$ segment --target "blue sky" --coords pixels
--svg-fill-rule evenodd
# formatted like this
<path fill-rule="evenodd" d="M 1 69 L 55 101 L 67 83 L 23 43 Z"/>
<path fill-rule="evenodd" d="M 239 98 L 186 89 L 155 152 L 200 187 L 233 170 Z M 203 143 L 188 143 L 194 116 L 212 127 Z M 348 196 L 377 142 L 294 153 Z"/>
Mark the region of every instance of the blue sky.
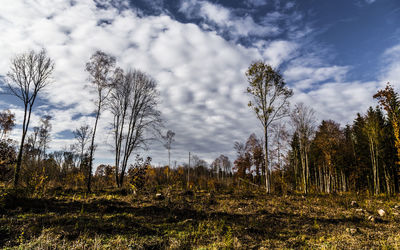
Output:
<path fill-rule="evenodd" d="M 371 105 L 376 105 L 371 96 L 389 81 L 398 89 L 400 74 L 400 2 L 396 0 L 306 0 L 291 1 L 271 0 L 216 1 L 202 0 L 157 0 L 153 1 L 99 0 L 60 1 L 42 0 L 3 0 L 0 10 L 0 28 L 2 35 L 0 42 L 0 76 L 6 76 L 11 58 L 16 54 L 32 49 L 46 48 L 56 64 L 53 82 L 43 94 L 35 109 L 32 126 L 36 126 L 41 115 L 48 114 L 52 116 L 53 130 L 51 149 L 58 150 L 73 143 L 71 131 L 84 123 L 93 124 L 93 89 L 89 86 L 84 66 L 93 52 L 99 49 L 116 56 L 119 65 L 124 69 L 135 68 L 145 71 L 157 80 L 161 99 L 160 109 L 165 121 L 165 129 L 171 129 L 176 132 L 176 141 L 172 151 L 172 161 L 185 162 L 188 150 L 210 162 L 221 154 L 228 155 L 233 162 L 235 155 L 233 148 L 234 141 L 244 141 L 252 132 L 262 135 L 260 125 L 247 105 L 245 70 L 254 60 L 263 60 L 280 70 L 289 86 L 295 91 L 291 104 L 302 102 L 314 108 L 318 119 L 333 119 L 344 125 L 352 122 L 357 112 L 363 113 Z M 112 117 L 108 112 L 104 112 L 100 124 L 96 162 L 112 163 L 112 139 L 109 128 Z M 160 143 L 154 143 L 145 154 L 153 157 L 153 163 L 167 164 L 167 153 Z M 21 106 L 13 98 L 0 95 L 0 109 L 10 109 L 16 113 L 18 122 L 22 119 Z M 17 127 L 11 136 L 18 140 L 20 131 Z"/>

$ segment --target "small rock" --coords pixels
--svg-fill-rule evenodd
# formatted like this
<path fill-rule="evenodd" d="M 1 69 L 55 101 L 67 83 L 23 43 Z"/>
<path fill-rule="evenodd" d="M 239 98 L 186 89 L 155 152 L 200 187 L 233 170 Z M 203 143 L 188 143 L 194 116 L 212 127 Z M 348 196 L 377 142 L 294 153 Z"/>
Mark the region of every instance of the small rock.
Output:
<path fill-rule="evenodd" d="M 386 213 L 385 212 L 383 209 L 380 209 L 377 211 L 378 213 L 381 217 L 385 216 Z"/>
<path fill-rule="evenodd" d="M 351 233 L 349 234 L 354 235 L 356 232 L 357 234 L 358 229 L 356 228 L 346 228 L 346 232 Z"/>
<path fill-rule="evenodd" d="M 359 208 L 355 210 L 356 212 L 361 213 L 365 213 L 365 210 L 361 208 Z"/>
<path fill-rule="evenodd" d="M 191 219 L 187 219 L 182 222 L 182 224 L 190 223 L 194 221 L 194 220 L 190 218 Z"/>
<path fill-rule="evenodd" d="M 398 216 L 400 214 L 397 212 L 393 212 L 391 213 L 395 216 Z"/>
<path fill-rule="evenodd" d="M 374 222 L 375 222 L 375 217 L 371 215 L 371 216 L 368 217 L 368 220 Z"/>
<path fill-rule="evenodd" d="M 359 207 L 358 203 L 355 201 L 351 201 L 351 206 L 354 207 Z"/>
<path fill-rule="evenodd" d="M 395 205 L 394 208 L 395 209 L 400 209 L 400 206 L 399 205 Z"/>
<path fill-rule="evenodd" d="M 155 195 L 155 199 L 158 200 L 163 200 L 165 197 L 162 195 L 164 194 L 158 193 Z"/>
<path fill-rule="evenodd" d="M 376 222 L 376 223 L 384 221 L 380 218 L 377 218 L 371 215 L 371 216 L 368 217 L 368 220 L 372 222 Z"/>

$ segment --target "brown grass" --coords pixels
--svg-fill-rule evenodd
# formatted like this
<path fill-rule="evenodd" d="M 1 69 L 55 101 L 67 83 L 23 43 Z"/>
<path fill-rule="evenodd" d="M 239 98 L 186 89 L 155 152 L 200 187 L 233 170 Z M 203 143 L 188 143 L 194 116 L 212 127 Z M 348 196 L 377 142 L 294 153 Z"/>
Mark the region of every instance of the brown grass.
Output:
<path fill-rule="evenodd" d="M 226 248 L 331 248 L 349 249 L 372 248 L 400 248 L 400 211 L 393 206 L 400 204 L 398 198 L 372 197 L 357 197 L 353 195 L 310 195 L 306 197 L 297 194 L 281 196 L 248 191 L 236 192 L 216 192 L 210 193 L 205 191 L 187 192 L 180 190 L 163 189 L 164 199 L 156 199 L 155 194 L 150 192 L 135 195 L 124 192 L 107 191 L 89 194 L 59 191 L 41 198 L 33 198 L 25 196 L 22 191 L 3 190 L 0 199 L 0 247 L 7 248 L 60 249 L 81 249 L 85 248 L 104 249 L 174 249 L 201 248 L 205 249 Z M 387 214 L 382 218 L 376 213 L 381 207 Z M 356 200 L 360 207 L 350 206 L 352 200 Z M 371 215 L 377 218 L 374 223 L 367 218 Z"/>

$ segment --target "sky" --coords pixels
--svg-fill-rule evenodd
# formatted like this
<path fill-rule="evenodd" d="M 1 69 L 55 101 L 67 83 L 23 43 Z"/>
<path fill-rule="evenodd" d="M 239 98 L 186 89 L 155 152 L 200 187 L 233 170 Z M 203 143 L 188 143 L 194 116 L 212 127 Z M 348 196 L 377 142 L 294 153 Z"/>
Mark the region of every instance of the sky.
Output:
<path fill-rule="evenodd" d="M 315 109 L 318 121 L 332 119 L 344 126 L 352 122 L 358 112 L 363 114 L 368 107 L 378 105 L 371 96 L 390 82 L 398 91 L 400 80 L 400 0 L 300 0 L 294 1 L 272 0 L 213 1 L 208 0 L 31 0 L 1 0 L 0 12 L 0 110 L 9 109 L 16 114 L 17 126 L 10 137 L 19 140 L 23 115 L 21 103 L 12 96 L 4 95 L 5 87 L 3 83 L 13 57 L 23 52 L 45 48 L 55 64 L 52 82 L 41 94 L 39 100 L 35 104 L 31 127 L 39 125 L 40 116 L 52 115 L 52 139 L 49 151 L 59 150 L 75 142 L 71 131 L 85 124 L 94 125 L 94 90 L 88 80 L 85 64 L 96 50 L 101 50 L 116 57 L 118 65 L 125 70 L 136 69 L 144 71 L 155 79 L 160 96 L 159 106 L 164 122 L 164 130 L 172 129 L 176 134 L 171 153 L 171 161 L 180 164 L 187 161 L 189 151 L 210 163 L 221 154 L 227 155 L 233 163 L 235 156 L 233 146 L 235 141 L 245 141 L 252 132 L 262 136 L 262 126 L 248 106 L 249 96 L 245 94 L 247 83 L 244 73 L 252 62 L 261 60 L 271 65 L 281 73 L 294 94 L 290 101 L 292 106 L 301 102 Z M 113 162 L 112 137 L 110 132 L 111 114 L 105 110 L 101 117 L 96 139 L 98 146 L 95 156 L 95 164 Z M 137 152 L 145 156 L 151 156 L 155 165 L 168 163 L 168 155 L 161 142 L 153 142 L 147 151 Z"/>

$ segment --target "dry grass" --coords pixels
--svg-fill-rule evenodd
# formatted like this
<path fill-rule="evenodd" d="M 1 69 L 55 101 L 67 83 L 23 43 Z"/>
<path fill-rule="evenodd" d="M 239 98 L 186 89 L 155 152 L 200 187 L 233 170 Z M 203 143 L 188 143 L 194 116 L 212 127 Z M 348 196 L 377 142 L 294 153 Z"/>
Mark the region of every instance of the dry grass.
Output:
<path fill-rule="evenodd" d="M 88 195 L 81 193 L 55 193 L 42 198 L 30 198 L 23 195 L 21 191 L 3 190 L 0 199 L 0 247 L 7 248 L 51 249 L 55 248 L 66 249 L 163 249 L 168 248 L 175 249 L 200 248 L 204 249 L 235 248 L 343 248 L 347 249 L 374 248 L 400 248 L 400 212 L 395 206 L 400 204 L 398 198 L 372 197 L 357 197 L 350 195 L 312 195 L 305 197 L 299 195 L 279 196 L 247 191 L 248 192 L 211 193 L 203 191 L 190 192 L 164 189 L 165 199 L 156 199 L 155 193 L 144 193 L 136 196 L 117 192 L 100 192 Z M 382 218 L 376 212 L 381 208 L 387 212 Z M 356 200 L 360 207 L 351 207 L 351 200 Z M 370 214 L 376 218 L 375 223 L 368 219 Z"/>

